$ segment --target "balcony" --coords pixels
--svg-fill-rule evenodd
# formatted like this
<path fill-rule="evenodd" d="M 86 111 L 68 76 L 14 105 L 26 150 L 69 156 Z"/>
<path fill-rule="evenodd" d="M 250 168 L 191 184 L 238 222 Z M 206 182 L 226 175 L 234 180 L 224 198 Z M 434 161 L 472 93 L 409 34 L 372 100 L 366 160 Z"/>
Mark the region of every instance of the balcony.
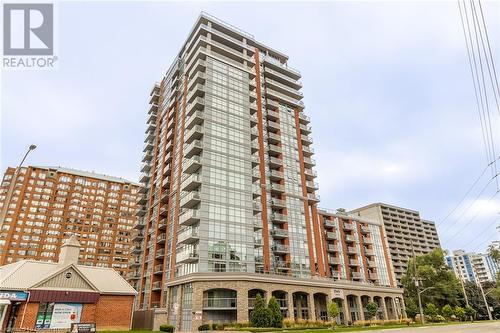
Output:
<path fill-rule="evenodd" d="M 152 142 L 148 141 L 147 141 L 143 147 L 143 152 L 146 152 L 152 150 L 153 148 L 154 147 Z"/>
<path fill-rule="evenodd" d="M 272 251 L 275 253 L 287 253 L 289 252 L 289 248 L 288 245 L 278 244 L 274 244 L 272 247 Z"/>
<path fill-rule="evenodd" d="M 276 145 L 270 144 L 268 147 L 270 155 L 275 156 L 279 156 L 282 152 L 282 148 Z"/>
<path fill-rule="evenodd" d="M 255 215 L 255 212 L 259 212 L 262 211 L 262 206 L 260 202 L 253 202 L 252 207 Z"/>
<path fill-rule="evenodd" d="M 201 139 L 203 136 L 203 127 L 200 125 L 196 125 L 189 129 L 185 137 L 185 142 L 189 144 L 190 143 L 194 140 L 197 139 Z"/>
<path fill-rule="evenodd" d="M 324 227 L 327 228 L 334 228 L 335 226 L 335 225 L 334 221 L 328 220 L 324 220 Z"/>
<path fill-rule="evenodd" d="M 195 206 L 200 203 L 201 200 L 200 195 L 198 192 L 190 192 L 190 193 L 182 197 L 180 203 L 182 208 L 191 208 Z"/>
<path fill-rule="evenodd" d="M 370 233 L 370 228 L 367 226 L 363 226 L 365 225 L 361 226 L 361 228 L 360 228 L 362 233 L 365 234 Z"/>
<path fill-rule="evenodd" d="M 352 266 L 358 266 L 360 265 L 359 261 L 354 259 L 350 259 L 349 261 L 349 265 Z"/>
<path fill-rule="evenodd" d="M 311 180 L 317 177 L 317 172 L 312 170 L 313 169 L 307 169 L 307 167 L 304 171 L 306 179 L 309 180 Z"/>
<path fill-rule="evenodd" d="M 280 184 L 272 183 L 271 184 L 271 191 L 274 192 L 279 192 L 281 193 L 285 192 L 285 186 Z"/>
<path fill-rule="evenodd" d="M 354 224 L 350 223 L 344 223 L 343 226 L 344 229 L 347 230 L 354 230 L 355 228 Z"/>
<path fill-rule="evenodd" d="M 198 241 L 199 237 L 198 232 L 198 228 L 196 227 L 187 227 L 179 232 L 177 240 L 178 244 L 187 244 L 192 243 Z"/>
<path fill-rule="evenodd" d="M 378 280 L 379 278 L 377 273 L 370 272 L 369 274 L 369 278 L 372 280 Z"/>
<path fill-rule="evenodd" d="M 141 245 L 137 245 L 133 247 L 132 252 L 134 254 L 139 254 L 141 253 L 143 249 Z"/>
<path fill-rule="evenodd" d="M 312 140 L 309 136 L 305 135 L 301 135 L 302 144 L 304 145 L 308 145 L 312 144 Z"/>
<path fill-rule="evenodd" d="M 309 124 L 310 120 L 310 118 L 303 113 L 301 111 L 299 114 L 299 122 L 302 124 Z"/>
<path fill-rule="evenodd" d="M 207 298 L 203 299 L 203 309 L 218 310 L 227 310 L 236 309 L 237 307 L 237 298 Z"/>
<path fill-rule="evenodd" d="M 147 197 L 145 195 L 141 195 L 139 198 L 138 204 L 141 205 L 141 206 L 146 204 L 147 202 Z"/>
<path fill-rule="evenodd" d="M 271 231 L 271 235 L 276 239 L 280 239 L 288 237 L 288 231 L 283 229 L 272 229 Z"/>
<path fill-rule="evenodd" d="M 162 233 L 158 235 L 156 239 L 157 244 L 164 244 L 166 240 L 166 234 L 164 233 Z"/>
<path fill-rule="evenodd" d="M 197 252 L 195 251 L 191 251 L 193 252 L 184 252 L 177 254 L 177 263 L 190 263 L 198 261 L 199 258 Z"/>
<path fill-rule="evenodd" d="M 188 174 L 196 172 L 201 166 L 201 158 L 199 155 L 195 155 L 190 158 L 185 160 L 184 169 L 184 173 L 188 173 Z"/>
<path fill-rule="evenodd" d="M 130 262 L 130 266 L 133 267 L 137 267 L 141 266 L 141 262 L 138 258 Z"/>
<path fill-rule="evenodd" d="M 254 217 L 253 222 L 254 229 L 257 230 L 262 229 L 262 221 L 260 217 L 260 216 L 258 217 Z"/>
<path fill-rule="evenodd" d="M 312 129 L 310 125 L 302 124 L 300 124 L 299 127 L 302 133 L 306 134 L 306 135 L 311 133 L 312 131 Z"/>
<path fill-rule="evenodd" d="M 303 159 L 304 163 L 305 166 L 309 168 L 310 168 L 315 165 L 316 165 L 316 163 L 314 159 L 308 157 L 304 157 Z"/>
<path fill-rule="evenodd" d="M 192 102 L 188 104 L 187 108 L 186 113 L 187 116 L 191 116 L 193 113 L 194 112 L 200 110 L 200 111 L 203 110 L 205 104 L 205 100 L 203 98 L 199 97 L 196 97 Z"/>
<path fill-rule="evenodd" d="M 164 218 L 164 219 L 159 220 L 158 223 L 158 228 L 159 230 L 163 230 L 166 229 L 167 221 L 168 220 Z"/>
<path fill-rule="evenodd" d="M 372 244 L 373 242 L 372 238 L 370 237 L 363 237 L 363 242 L 366 244 Z"/>
<path fill-rule="evenodd" d="M 275 122 L 269 120 L 267 123 L 267 125 L 268 129 L 278 131 L 280 128 L 279 123 Z"/>
<path fill-rule="evenodd" d="M 148 211 L 144 208 L 139 208 L 136 212 L 136 216 L 145 216 L 147 212 Z"/>
<path fill-rule="evenodd" d="M 282 64 L 275 60 L 270 57 L 264 57 L 263 61 L 268 65 L 264 67 L 267 72 L 269 68 L 270 67 L 276 71 L 291 78 L 296 80 L 300 79 L 300 72 L 284 64 Z"/>
<path fill-rule="evenodd" d="M 203 112 L 199 111 L 194 111 L 193 114 L 186 119 L 186 128 L 189 129 L 194 126 L 197 125 L 201 125 L 203 122 L 204 121 Z"/>
<path fill-rule="evenodd" d="M 320 197 L 318 195 L 312 194 L 309 193 L 307 196 L 308 200 L 314 202 L 318 202 L 320 201 Z"/>
<path fill-rule="evenodd" d="M 374 255 L 374 251 L 371 249 L 365 249 L 365 251 L 364 249 L 365 255 L 369 256 L 373 256 Z"/>
<path fill-rule="evenodd" d="M 352 254 L 357 254 L 357 249 L 354 247 L 347 247 L 347 253 Z"/>
<path fill-rule="evenodd" d="M 201 179 L 201 175 L 200 175 L 196 173 L 190 175 L 182 181 L 182 190 L 185 191 L 191 191 L 197 188 L 201 185 L 202 181 Z"/>
<path fill-rule="evenodd" d="M 179 223 L 180 225 L 189 226 L 198 223 L 200 220 L 200 213 L 198 209 L 185 209 L 181 214 L 179 218 Z"/>
<path fill-rule="evenodd" d="M 278 110 L 280 105 L 279 102 L 271 99 L 267 99 L 266 104 L 266 108 L 271 111 Z"/>
<path fill-rule="evenodd" d="M 277 111 L 269 110 L 268 109 L 267 118 L 270 120 L 275 121 L 279 119 L 279 113 Z"/>
<path fill-rule="evenodd" d="M 334 232 L 326 232 L 326 239 L 329 240 L 333 240 L 337 239 L 336 233 Z"/>
<path fill-rule="evenodd" d="M 333 244 L 328 244 L 327 249 L 327 251 L 331 253 L 334 252 L 338 252 L 338 246 Z"/>
<path fill-rule="evenodd" d="M 355 242 L 355 238 L 353 236 L 349 235 L 345 235 L 345 241 L 350 243 Z"/>
<path fill-rule="evenodd" d="M 296 80 L 288 76 L 277 71 L 273 70 L 267 66 L 264 69 L 265 73 L 268 74 L 267 76 L 271 77 L 276 80 L 280 80 L 285 83 L 289 85 L 293 88 L 295 89 L 299 89 L 302 87 L 302 83 L 298 80 Z"/>
<path fill-rule="evenodd" d="M 286 204 L 285 200 L 278 199 L 274 198 L 273 197 L 270 201 L 272 207 L 275 208 L 285 208 L 286 206 Z"/>
<path fill-rule="evenodd" d="M 272 213 L 270 216 L 270 220 L 274 223 L 284 223 L 288 220 L 287 219 L 286 215 L 281 214 L 277 213 Z"/>
<path fill-rule="evenodd" d="M 187 146 L 185 152 L 185 156 L 186 158 L 190 158 L 191 156 L 199 154 L 202 150 L 203 149 L 202 142 L 198 140 L 194 140 L 192 143 Z"/>
<path fill-rule="evenodd" d="M 290 87 L 285 84 L 280 83 L 277 81 L 267 78 L 266 77 L 265 82 L 266 86 L 278 91 L 278 92 L 296 100 L 299 100 L 303 98 L 303 93 L 292 87 Z"/>
<path fill-rule="evenodd" d="M 336 257 L 329 256 L 328 259 L 328 263 L 334 265 L 339 265 L 341 263 L 340 258 Z"/>
<path fill-rule="evenodd" d="M 168 209 L 167 206 L 164 206 L 160 208 L 159 212 L 159 216 L 163 217 L 167 217 L 168 213 Z"/>
<path fill-rule="evenodd" d="M 351 273 L 351 277 L 354 279 L 361 279 L 361 277 L 362 277 L 360 272 L 354 272 L 356 271 L 352 272 Z"/>
<path fill-rule="evenodd" d="M 144 239 L 144 234 L 141 232 L 138 233 L 132 237 L 132 241 L 137 242 L 138 242 Z"/>
<path fill-rule="evenodd" d="M 308 190 L 315 191 L 319 189 L 319 187 L 318 183 L 317 183 L 313 181 L 306 181 L 306 186 Z"/>
<path fill-rule="evenodd" d="M 313 155 L 314 153 L 314 149 L 312 147 L 308 146 L 303 146 L 302 149 L 303 155 L 307 157 L 309 157 Z"/>
<path fill-rule="evenodd" d="M 155 257 L 157 258 L 155 259 L 163 259 L 165 255 L 165 249 L 159 249 L 156 253 Z"/>
<path fill-rule="evenodd" d="M 281 142 L 281 137 L 280 135 L 275 133 L 269 132 L 268 135 L 268 142 L 272 144 L 277 144 Z"/>
<path fill-rule="evenodd" d="M 144 183 L 144 184 L 149 182 L 150 178 L 150 175 L 148 174 L 143 173 L 140 179 L 140 183 Z"/>
<path fill-rule="evenodd" d="M 189 92 L 187 98 L 187 100 L 190 104 L 196 97 L 200 97 L 204 96 L 205 92 L 205 87 L 201 84 L 196 84 L 196 85 L 192 87 L 192 88 Z"/>
<path fill-rule="evenodd" d="M 269 165 L 272 167 L 281 167 L 283 162 L 282 159 L 279 159 L 275 157 L 270 157 L 269 161 Z"/>
<path fill-rule="evenodd" d="M 140 279 L 141 276 L 140 276 L 139 272 L 132 272 L 128 274 L 128 278 L 131 280 L 136 280 Z"/>
<path fill-rule="evenodd" d="M 367 260 L 367 266 L 371 268 L 372 268 L 376 267 L 376 265 L 375 261 L 371 260 Z"/>
<path fill-rule="evenodd" d="M 289 105 L 294 107 L 303 109 L 305 104 L 301 101 L 295 98 L 271 88 L 270 86 L 266 91 L 268 96 L 272 97 L 273 99 L 277 99 Z"/>
<path fill-rule="evenodd" d="M 161 290 L 162 288 L 162 283 L 161 281 L 157 281 L 152 283 L 152 290 L 157 291 Z"/>

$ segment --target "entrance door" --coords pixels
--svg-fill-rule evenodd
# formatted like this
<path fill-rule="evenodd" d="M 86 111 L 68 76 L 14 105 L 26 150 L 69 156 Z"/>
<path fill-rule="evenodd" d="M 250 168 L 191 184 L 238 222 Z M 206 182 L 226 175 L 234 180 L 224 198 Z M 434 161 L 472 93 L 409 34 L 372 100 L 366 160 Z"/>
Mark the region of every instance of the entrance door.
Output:
<path fill-rule="evenodd" d="M 12 304 L 12 309 L 11 309 L 7 324 L 6 329 L 6 333 L 11 333 L 14 327 L 17 317 L 19 308 L 21 304 L 21 302 L 16 302 Z"/>
<path fill-rule="evenodd" d="M 8 306 L 10 305 L 10 301 L 6 300 L 0 300 L 0 331 L 3 331 L 5 317 L 8 310 Z"/>

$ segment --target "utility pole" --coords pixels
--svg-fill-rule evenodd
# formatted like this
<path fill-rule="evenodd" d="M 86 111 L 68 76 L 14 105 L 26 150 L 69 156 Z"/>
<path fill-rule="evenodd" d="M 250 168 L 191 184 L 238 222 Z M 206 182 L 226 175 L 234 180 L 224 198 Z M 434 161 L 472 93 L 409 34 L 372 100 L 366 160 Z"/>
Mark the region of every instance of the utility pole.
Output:
<path fill-rule="evenodd" d="M 419 306 L 420 320 L 421 324 L 423 325 L 425 324 L 425 320 L 423 310 L 421 298 L 420 287 L 420 281 L 419 281 L 417 268 L 416 257 L 413 244 L 413 240 L 411 243 L 413 259 L 413 262 L 415 274 L 415 283 L 417 294 Z"/>
<path fill-rule="evenodd" d="M 477 273 L 476 268 L 474 264 L 472 264 L 472 265 L 474 272 L 475 278 L 477 282 L 477 284 L 481 292 L 484 303 L 485 304 L 488 315 L 490 321 L 493 320 L 489 305 L 488 305 L 487 301 L 486 296 L 484 293 L 482 286 Z"/>
<path fill-rule="evenodd" d="M 469 306 L 468 297 L 466 293 L 464 285 L 462 276 L 460 275 L 461 276 L 456 276 L 459 278 L 461 285 L 465 300 L 466 305 L 467 307 Z"/>

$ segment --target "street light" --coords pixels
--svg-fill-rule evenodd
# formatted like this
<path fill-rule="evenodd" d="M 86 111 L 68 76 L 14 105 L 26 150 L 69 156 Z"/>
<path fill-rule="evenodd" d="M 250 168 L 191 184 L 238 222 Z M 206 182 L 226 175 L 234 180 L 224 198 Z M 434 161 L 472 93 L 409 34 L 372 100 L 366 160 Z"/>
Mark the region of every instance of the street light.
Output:
<path fill-rule="evenodd" d="M 423 310 L 421 299 L 421 294 L 426 291 L 431 289 L 435 289 L 435 287 L 431 286 L 432 287 L 428 287 L 422 290 L 421 291 L 417 289 L 419 305 L 420 319 L 421 324 L 423 325 L 425 324 L 425 320 Z M 418 289 L 418 279 L 416 282 L 417 287 Z"/>

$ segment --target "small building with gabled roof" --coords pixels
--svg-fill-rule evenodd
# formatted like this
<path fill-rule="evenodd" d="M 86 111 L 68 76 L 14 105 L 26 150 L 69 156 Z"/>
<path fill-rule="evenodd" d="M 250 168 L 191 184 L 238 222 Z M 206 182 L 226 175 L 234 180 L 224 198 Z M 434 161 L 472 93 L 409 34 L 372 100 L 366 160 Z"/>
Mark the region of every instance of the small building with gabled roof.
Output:
<path fill-rule="evenodd" d="M 80 246 L 76 236 L 72 236 L 62 245 L 58 263 L 24 260 L 0 267 L 0 331 L 11 332 L 16 329 L 40 330 L 49 329 L 57 329 L 68 330 L 72 323 L 95 323 L 98 330 L 128 330 L 131 326 L 134 299 L 137 293 L 114 269 L 88 266 L 77 265 Z"/>

